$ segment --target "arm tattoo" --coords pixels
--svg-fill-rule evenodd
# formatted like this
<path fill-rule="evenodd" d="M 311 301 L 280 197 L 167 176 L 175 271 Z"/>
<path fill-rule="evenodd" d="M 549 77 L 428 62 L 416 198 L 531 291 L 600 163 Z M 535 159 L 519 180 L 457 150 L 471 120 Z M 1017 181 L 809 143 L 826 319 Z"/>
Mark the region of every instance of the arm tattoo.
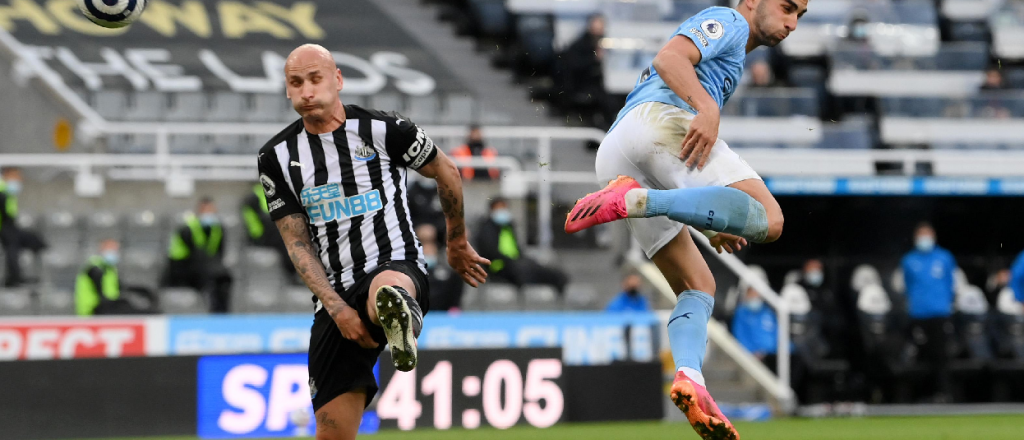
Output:
<path fill-rule="evenodd" d="M 461 179 L 458 169 L 453 164 L 449 162 L 439 170 L 437 177 L 438 184 L 437 189 L 438 194 L 444 215 L 448 225 L 448 229 L 447 240 L 453 240 L 465 236 L 464 213 L 464 200 L 463 202 Z"/>
<path fill-rule="evenodd" d="M 281 219 L 276 222 L 282 237 L 285 241 L 289 256 L 296 269 L 308 287 L 320 300 L 328 311 L 333 316 L 335 311 L 339 310 L 346 305 L 340 298 L 327 278 L 326 271 L 313 246 L 309 235 L 307 218 L 302 214 L 292 214 Z"/>

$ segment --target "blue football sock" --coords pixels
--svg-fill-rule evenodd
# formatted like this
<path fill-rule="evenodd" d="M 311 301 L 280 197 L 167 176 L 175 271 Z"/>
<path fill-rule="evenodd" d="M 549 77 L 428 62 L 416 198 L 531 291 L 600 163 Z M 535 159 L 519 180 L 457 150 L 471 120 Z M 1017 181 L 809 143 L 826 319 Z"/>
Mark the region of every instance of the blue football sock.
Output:
<path fill-rule="evenodd" d="M 757 243 L 765 242 L 768 232 L 768 222 L 766 212 L 762 204 L 744 192 L 734 188 L 711 186 L 707 187 L 660 190 L 647 190 L 646 217 L 666 216 L 673 220 L 699 228 L 736 235 Z"/>
<path fill-rule="evenodd" d="M 688 290 L 679 294 L 678 301 L 670 316 L 668 324 L 668 337 L 675 364 L 677 370 L 684 367 L 700 373 L 707 346 L 707 327 L 714 305 L 714 297 L 706 293 L 696 290 Z"/>

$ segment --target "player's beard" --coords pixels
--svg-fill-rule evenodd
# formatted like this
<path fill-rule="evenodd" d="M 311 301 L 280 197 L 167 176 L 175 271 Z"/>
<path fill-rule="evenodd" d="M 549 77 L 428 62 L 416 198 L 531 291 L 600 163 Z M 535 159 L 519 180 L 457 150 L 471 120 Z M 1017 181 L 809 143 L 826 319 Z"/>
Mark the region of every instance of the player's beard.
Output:
<path fill-rule="evenodd" d="M 755 12 L 754 29 L 756 30 L 759 44 L 768 47 L 774 47 L 782 41 L 777 37 L 777 33 L 772 33 L 770 29 L 772 29 L 770 15 L 767 10 L 767 1 L 760 1 Z"/>

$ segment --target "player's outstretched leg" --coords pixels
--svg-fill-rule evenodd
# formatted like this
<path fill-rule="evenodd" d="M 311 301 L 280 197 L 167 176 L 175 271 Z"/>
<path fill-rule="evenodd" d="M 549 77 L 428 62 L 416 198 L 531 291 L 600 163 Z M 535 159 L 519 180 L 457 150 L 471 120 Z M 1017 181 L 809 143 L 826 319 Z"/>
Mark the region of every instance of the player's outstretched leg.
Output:
<path fill-rule="evenodd" d="M 422 328 L 422 311 L 417 303 L 404 288 L 399 286 L 383 285 L 376 292 L 376 307 L 377 315 L 389 345 L 395 368 L 400 371 L 411 371 L 417 365 L 417 344 L 416 339 L 419 335 Z"/>
<path fill-rule="evenodd" d="M 721 412 L 705 387 L 702 366 L 707 346 L 707 325 L 714 307 L 714 293 L 716 289 L 714 278 L 688 231 L 684 230 L 652 256 L 652 260 L 663 274 L 674 291 L 678 292 L 677 303 L 669 317 L 668 328 L 668 337 L 677 373 L 669 397 L 684 414 L 695 431 L 704 439 L 723 440 L 738 440 L 739 435 L 729 421 Z"/>
<path fill-rule="evenodd" d="M 564 227 L 566 232 L 571 234 L 596 225 L 627 218 L 630 211 L 627 207 L 627 194 L 630 190 L 641 189 L 641 185 L 631 177 L 620 175 L 601 190 L 589 194 L 578 200 L 568 215 Z"/>
<path fill-rule="evenodd" d="M 600 224 L 625 218 L 646 218 L 664 216 L 676 221 L 703 229 L 733 234 L 757 243 L 770 241 L 769 216 L 763 204 L 745 192 L 736 188 L 715 186 L 661 190 L 642 188 L 632 177 L 620 176 L 606 187 L 579 200 L 566 219 L 565 232 L 572 233 Z"/>

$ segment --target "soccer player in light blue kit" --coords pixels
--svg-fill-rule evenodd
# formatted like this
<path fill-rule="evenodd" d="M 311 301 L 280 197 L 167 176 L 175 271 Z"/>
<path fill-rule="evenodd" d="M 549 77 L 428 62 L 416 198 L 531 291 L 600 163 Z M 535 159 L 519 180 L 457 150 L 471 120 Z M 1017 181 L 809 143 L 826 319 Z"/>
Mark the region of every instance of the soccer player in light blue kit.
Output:
<path fill-rule="evenodd" d="M 719 251 L 736 251 L 749 242 L 764 243 L 778 240 L 784 223 L 781 209 L 757 173 L 718 137 L 721 108 L 734 92 L 741 77 L 745 55 L 761 45 L 775 46 L 796 29 L 798 19 L 806 12 L 808 0 L 741 0 L 735 8 L 710 7 L 684 22 L 646 70 L 642 72 L 625 105 L 599 149 L 595 164 L 599 182 L 609 182 L 608 186 L 579 200 L 566 219 L 565 229 L 569 234 L 599 224 L 625 218 L 634 236 L 679 296 L 668 324 L 669 339 L 677 370 L 670 396 L 703 439 L 739 439 L 739 435 L 708 394 L 701 371 L 707 340 L 707 324 L 714 305 L 715 280 L 697 247 L 683 226 L 690 225 L 703 231 Z"/>

